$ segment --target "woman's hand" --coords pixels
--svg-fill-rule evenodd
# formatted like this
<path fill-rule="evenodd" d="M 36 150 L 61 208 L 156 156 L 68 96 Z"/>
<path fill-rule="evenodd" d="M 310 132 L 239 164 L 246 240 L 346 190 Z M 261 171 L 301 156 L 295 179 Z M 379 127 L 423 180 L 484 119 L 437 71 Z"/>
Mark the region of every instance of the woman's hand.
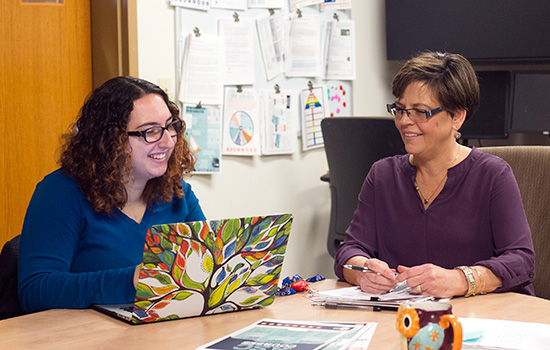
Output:
<path fill-rule="evenodd" d="M 139 278 L 140 269 L 141 265 L 137 265 L 135 269 L 133 281 L 134 282 L 134 286 L 136 289 L 137 291 L 137 287 Z"/>
<path fill-rule="evenodd" d="M 413 267 L 398 266 L 399 275 L 397 276 L 396 281 L 399 282 L 406 280 L 408 285 L 411 287 L 413 293 L 431 296 L 441 298 L 448 298 L 460 295 L 465 295 L 468 289 L 468 284 L 462 272 L 454 269 L 450 270 L 431 264 L 425 264 Z"/>
<path fill-rule="evenodd" d="M 377 259 L 368 259 L 365 257 L 353 257 L 347 261 L 347 264 L 367 267 L 369 269 L 373 272 L 364 272 L 344 269 L 344 276 L 347 281 L 355 285 L 359 285 L 364 292 L 375 294 L 385 293 L 396 286 L 396 277 L 395 270 L 390 269 L 387 263 Z"/>

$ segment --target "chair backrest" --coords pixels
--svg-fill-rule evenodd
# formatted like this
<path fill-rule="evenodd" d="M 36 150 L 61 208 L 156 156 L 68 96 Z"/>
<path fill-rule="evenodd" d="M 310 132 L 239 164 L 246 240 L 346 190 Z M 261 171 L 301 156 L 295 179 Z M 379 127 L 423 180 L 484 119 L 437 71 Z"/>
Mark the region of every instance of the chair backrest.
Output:
<path fill-rule="evenodd" d="M 548 186 L 550 182 L 550 146 L 503 146 L 499 147 L 479 147 L 483 151 L 495 155 L 505 160 L 511 167 L 517 180 L 526 214 L 531 230 L 536 257 L 536 265 L 534 287 L 537 296 L 550 299 L 550 191 Z"/>
<path fill-rule="evenodd" d="M 358 195 L 365 178 L 372 164 L 383 157 L 406 153 L 400 135 L 395 126 L 393 118 L 355 117 L 336 117 L 323 119 L 321 123 L 327 160 L 329 169 L 329 180 L 331 191 L 331 215 L 330 219 L 327 246 L 330 255 L 334 257 L 335 248 L 345 239 L 345 232 L 351 221 L 358 202 Z"/>
<path fill-rule="evenodd" d="M 16 316 L 22 315 L 23 311 L 20 305 L 18 295 L 18 285 L 17 270 L 20 235 L 17 235 L 9 241 L 5 243 L 0 254 L 0 320 Z"/>

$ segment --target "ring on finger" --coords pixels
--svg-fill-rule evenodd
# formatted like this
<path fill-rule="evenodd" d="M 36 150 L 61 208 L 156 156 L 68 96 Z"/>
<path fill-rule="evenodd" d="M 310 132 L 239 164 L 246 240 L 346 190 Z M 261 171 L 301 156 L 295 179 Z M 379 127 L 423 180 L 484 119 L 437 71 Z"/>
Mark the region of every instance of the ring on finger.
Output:
<path fill-rule="evenodd" d="M 422 289 L 420 285 L 417 285 L 416 288 L 415 287 L 417 293 L 420 294 L 422 293 Z"/>

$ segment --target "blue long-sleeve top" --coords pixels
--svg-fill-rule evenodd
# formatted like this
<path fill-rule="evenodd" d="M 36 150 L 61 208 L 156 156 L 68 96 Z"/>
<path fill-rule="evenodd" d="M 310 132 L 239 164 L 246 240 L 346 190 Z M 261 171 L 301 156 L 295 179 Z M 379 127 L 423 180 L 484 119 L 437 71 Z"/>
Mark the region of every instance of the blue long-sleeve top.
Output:
<path fill-rule="evenodd" d="M 21 236 L 19 256 L 19 297 L 23 309 L 29 313 L 54 308 L 85 308 L 94 303 L 105 304 L 133 302 L 136 292 L 133 282 L 134 272 L 137 265 L 141 263 L 146 231 L 151 226 L 155 224 L 204 220 L 205 218 L 198 201 L 189 184 L 182 182 L 184 195 L 182 199 L 175 198 L 169 202 L 148 207 L 140 224 L 134 221 L 117 209 L 110 215 L 96 212 L 86 199 L 74 180 L 58 169 L 44 178 L 36 187 L 26 213 Z"/>

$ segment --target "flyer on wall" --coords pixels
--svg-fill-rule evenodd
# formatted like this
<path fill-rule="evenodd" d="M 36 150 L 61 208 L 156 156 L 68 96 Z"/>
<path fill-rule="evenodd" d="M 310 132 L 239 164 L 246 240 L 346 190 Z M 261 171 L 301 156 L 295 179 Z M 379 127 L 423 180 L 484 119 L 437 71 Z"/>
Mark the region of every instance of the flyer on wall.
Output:
<path fill-rule="evenodd" d="M 219 106 L 200 106 L 184 105 L 182 117 L 186 124 L 185 136 L 188 141 L 190 150 L 194 152 L 196 159 L 193 173 L 197 174 L 204 173 L 219 173 L 221 169 L 221 115 Z"/>

